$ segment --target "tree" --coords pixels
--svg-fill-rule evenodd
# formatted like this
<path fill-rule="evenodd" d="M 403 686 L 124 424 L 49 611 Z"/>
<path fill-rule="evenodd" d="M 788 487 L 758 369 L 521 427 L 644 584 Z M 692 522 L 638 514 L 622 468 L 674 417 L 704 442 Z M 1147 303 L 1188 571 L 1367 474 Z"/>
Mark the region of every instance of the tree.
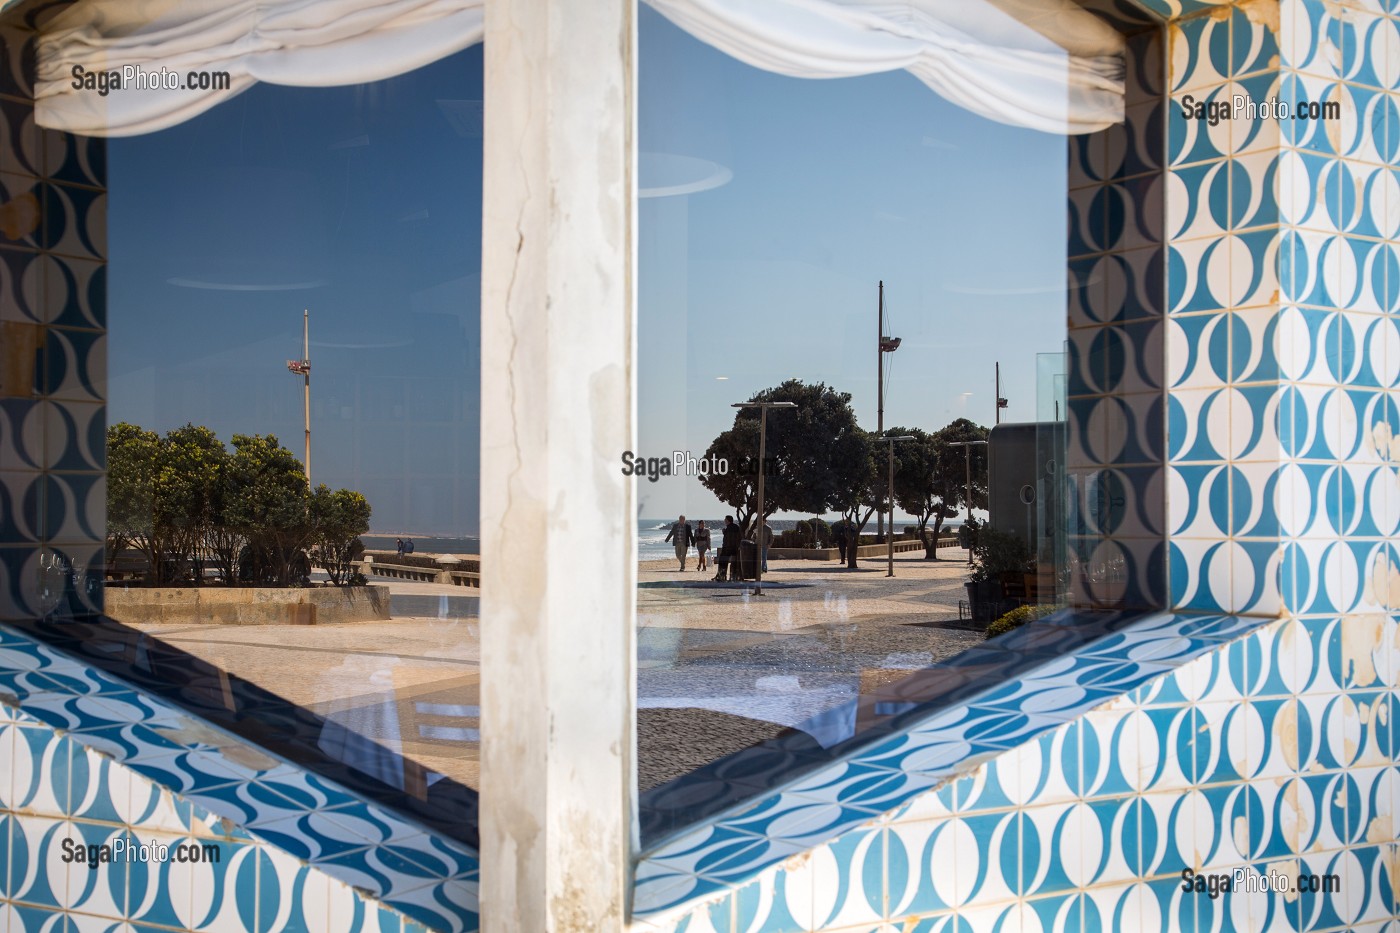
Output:
<path fill-rule="evenodd" d="M 233 437 L 234 454 L 229 458 L 228 471 L 234 494 L 226 505 L 226 521 L 247 541 L 244 550 L 247 560 L 240 560 L 240 577 L 287 586 L 304 578 L 304 552 L 311 537 L 310 496 L 302 464 L 272 435 L 237 435 Z"/>
<path fill-rule="evenodd" d="M 332 583 L 338 586 L 348 584 L 356 573 L 354 562 L 362 556 L 364 549 L 359 537 L 369 530 L 371 508 L 365 497 L 360 493 L 344 489 L 332 491 L 323 484 L 317 487 L 310 501 L 312 559 L 326 570 Z"/>
<path fill-rule="evenodd" d="M 858 429 L 844 434 L 830 444 L 828 454 L 828 469 L 831 488 L 827 505 L 841 514 L 846 526 L 849 545 L 847 551 L 847 567 L 857 568 L 857 551 L 861 532 L 877 508 L 886 507 L 886 491 L 877 462 L 877 453 L 882 445 L 876 434 Z"/>
<path fill-rule="evenodd" d="M 311 546 L 337 586 L 353 580 L 353 564 L 363 549 L 358 537 L 369 529 L 370 505 L 360 493 L 319 486 L 314 495 L 309 492 L 301 462 L 273 436 L 234 435 L 232 456 L 210 429 L 187 424 L 162 436 L 123 422 L 108 428 L 108 549 L 114 555 L 133 547 L 148 559 L 148 583 L 204 583 L 203 562 L 212 560 L 225 584 L 232 585 L 239 577 L 257 583 L 288 584 L 305 581 L 311 571 L 307 549 Z"/>
<path fill-rule="evenodd" d="M 966 505 L 967 456 L 971 454 L 974 508 L 986 508 L 986 447 L 976 446 L 967 451 L 950 443 L 986 439 L 988 430 L 965 419 L 958 419 L 933 434 L 914 428 L 892 428 L 889 433 L 917 438 L 896 445 L 896 465 L 894 483 L 895 501 L 902 510 L 918 519 L 920 537 L 925 543 L 927 559 L 937 559 L 937 541 L 944 519 L 956 517 Z M 932 535 L 927 535 L 927 524 L 931 518 L 934 523 Z"/>
<path fill-rule="evenodd" d="M 113 557 L 130 548 L 141 552 L 153 571 L 157 564 L 158 544 L 154 531 L 152 519 L 155 480 L 160 449 L 159 435 L 122 421 L 107 429 L 107 552 Z"/>
<path fill-rule="evenodd" d="M 214 521 L 214 509 L 228 451 L 209 428 L 188 424 L 167 433 L 161 440 L 156 479 L 157 494 L 152 516 L 164 546 L 157 572 L 164 582 L 187 579 L 187 567 L 192 568 L 195 584 L 202 582 L 200 554 L 209 530 Z"/>
<path fill-rule="evenodd" d="M 850 401 L 851 396 L 820 383 L 811 385 L 790 379 L 778 386 L 756 393 L 749 401 L 788 401 L 796 403 L 797 409 L 770 411 L 767 420 L 764 519 L 779 511 L 814 513 L 825 511 L 848 478 L 836 467 L 844 462 L 842 451 L 860 431 Z M 722 501 L 736 509 L 737 518 L 746 537 L 754 523 L 757 501 L 760 410 L 755 408 L 738 409 L 733 426 L 712 442 L 705 455 L 725 458 L 730 468 L 727 474 L 712 471 L 700 481 Z"/>
<path fill-rule="evenodd" d="M 210 503 L 211 518 L 205 530 L 203 545 L 205 551 L 218 570 L 222 582 L 227 585 L 236 584 L 238 555 L 246 544 L 246 540 L 238 528 L 233 525 L 230 515 L 231 505 L 236 501 L 238 494 L 230 468 L 230 458 L 225 450 L 225 455 L 219 463 L 217 473 L 211 480 Z"/>
<path fill-rule="evenodd" d="M 729 470 L 723 474 L 713 471 L 700 477 L 700 482 L 721 501 L 734 508 L 736 521 L 742 532 L 746 530 L 756 506 L 757 486 L 757 473 L 747 467 L 756 460 L 759 443 L 759 424 L 754 420 L 736 417 L 734 425 L 716 437 L 707 448 L 705 456 L 712 464 L 722 459 L 729 465 Z M 772 500 L 765 495 L 765 512 Z"/>

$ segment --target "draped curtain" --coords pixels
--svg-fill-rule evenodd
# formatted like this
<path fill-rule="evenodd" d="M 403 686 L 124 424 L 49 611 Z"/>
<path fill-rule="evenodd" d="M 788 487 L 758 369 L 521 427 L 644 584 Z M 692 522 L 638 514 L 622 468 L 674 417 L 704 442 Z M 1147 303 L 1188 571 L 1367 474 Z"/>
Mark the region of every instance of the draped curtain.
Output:
<path fill-rule="evenodd" d="M 406 73 L 479 42 L 483 34 L 483 0 L 78 0 L 45 27 L 39 42 L 35 117 L 42 126 L 84 135 L 125 136 L 157 131 L 189 119 L 261 81 L 290 86 L 328 86 L 364 83 Z M 1123 119 L 1122 39 L 1116 31 L 1069 0 L 645 0 L 691 35 L 757 68 L 797 77 L 834 78 L 905 69 L 951 102 L 995 121 L 1056 133 L 1091 133 Z M 119 72 L 128 66 L 148 73 L 168 69 L 182 84 L 190 71 L 227 72 L 229 87 L 220 90 L 122 89 L 103 94 L 93 87 L 75 87 L 75 73 Z"/>

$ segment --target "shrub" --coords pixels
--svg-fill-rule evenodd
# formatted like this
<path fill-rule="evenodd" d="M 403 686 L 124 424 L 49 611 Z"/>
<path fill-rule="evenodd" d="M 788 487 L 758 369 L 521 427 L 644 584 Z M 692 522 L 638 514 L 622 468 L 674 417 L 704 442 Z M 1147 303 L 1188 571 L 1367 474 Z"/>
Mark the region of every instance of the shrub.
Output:
<path fill-rule="evenodd" d="M 1001 531 L 984 524 L 975 531 L 976 541 L 973 547 L 973 564 L 968 578 L 972 582 L 998 581 L 1003 573 L 1023 573 L 1031 571 L 1034 565 L 1029 551 L 1019 535 Z"/>
<path fill-rule="evenodd" d="M 1051 602 L 1050 604 L 1030 604 L 1021 606 L 1006 613 L 992 623 L 986 631 L 986 638 L 990 639 L 1006 633 L 1033 621 L 1046 617 L 1062 607 Z"/>

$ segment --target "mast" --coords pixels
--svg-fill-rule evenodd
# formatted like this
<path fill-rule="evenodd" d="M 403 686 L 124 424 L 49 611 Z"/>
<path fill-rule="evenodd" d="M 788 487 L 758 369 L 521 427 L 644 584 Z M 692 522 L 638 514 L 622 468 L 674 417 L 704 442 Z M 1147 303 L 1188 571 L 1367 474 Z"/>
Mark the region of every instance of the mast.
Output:
<path fill-rule="evenodd" d="M 304 407 L 305 442 L 304 457 L 304 467 L 309 490 L 311 487 L 311 439 L 310 416 L 310 377 L 309 354 L 309 310 L 304 308 L 303 347 Z"/>
<path fill-rule="evenodd" d="M 1006 399 L 1002 398 L 1000 394 L 1000 377 L 999 360 L 995 365 L 995 424 L 999 425 L 1001 409 L 1006 406 Z"/>
<path fill-rule="evenodd" d="M 877 433 L 882 439 L 884 434 L 883 425 L 883 360 L 884 352 L 883 313 L 883 281 L 879 280 L 878 301 L 877 368 Z M 884 533 L 884 510 L 879 508 L 877 520 L 877 541 Z"/>

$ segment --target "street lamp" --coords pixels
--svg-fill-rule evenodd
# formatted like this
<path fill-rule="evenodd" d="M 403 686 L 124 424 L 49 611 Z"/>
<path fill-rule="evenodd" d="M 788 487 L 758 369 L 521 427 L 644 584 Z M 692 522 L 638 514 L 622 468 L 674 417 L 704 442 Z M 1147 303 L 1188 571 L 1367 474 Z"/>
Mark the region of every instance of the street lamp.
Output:
<path fill-rule="evenodd" d="M 970 451 L 973 446 L 986 446 L 989 442 L 983 439 L 963 442 L 951 442 L 946 446 L 955 447 L 961 447 L 965 449 L 966 478 L 965 495 L 967 503 L 967 515 L 969 524 L 972 518 L 971 483 L 970 458 Z M 968 563 L 972 564 L 972 552 L 971 543 L 969 539 L 968 556 Z"/>
<path fill-rule="evenodd" d="M 759 408 L 761 412 L 760 423 L 760 452 L 758 468 L 757 507 L 756 513 L 758 523 L 755 528 L 755 533 L 759 552 L 755 570 L 755 579 L 756 585 L 753 595 L 762 595 L 761 583 L 764 547 L 763 543 L 764 519 L 764 484 L 766 449 L 766 422 L 768 409 L 797 409 L 796 402 L 774 401 L 772 402 L 757 402 L 733 403 L 732 407 L 740 409 L 747 408 Z"/>
<path fill-rule="evenodd" d="M 894 504 L 893 495 L 894 473 L 894 443 L 898 441 L 916 440 L 915 436 L 903 435 L 905 436 L 888 436 L 881 439 L 889 442 L 888 453 L 888 498 L 891 506 L 889 531 L 886 537 L 888 561 L 887 577 L 894 577 L 893 556 L 894 552 L 893 543 L 893 514 Z"/>

